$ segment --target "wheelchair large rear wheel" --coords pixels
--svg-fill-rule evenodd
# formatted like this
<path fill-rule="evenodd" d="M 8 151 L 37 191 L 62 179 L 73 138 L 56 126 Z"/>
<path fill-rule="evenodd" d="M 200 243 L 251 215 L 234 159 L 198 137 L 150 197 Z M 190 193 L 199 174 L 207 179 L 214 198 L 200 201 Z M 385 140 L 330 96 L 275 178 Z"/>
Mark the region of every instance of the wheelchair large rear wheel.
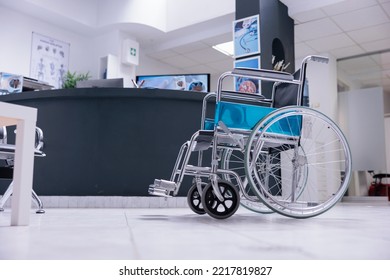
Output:
<path fill-rule="evenodd" d="M 240 204 L 244 207 L 252 211 L 259 213 L 265 214 L 274 213 L 274 211 L 272 210 L 261 201 L 251 189 L 247 179 L 244 162 L 244 153 L 240 150 L 232 148 L 226 148 L 222 151 L 221 160 L 221 169 L 226 170 L 234 171 L 239 177 L 243 185 L 244 190 L 240 190 Z M 223 174 L 222 178 L 227 181 L 234 185 L 239 189 L 239 184 L 236 177 L 229 174 Z"/>
<path fill-rule="evenodd" d="M 270 208 L 283 215 L 296 218 L 306 218 L 318 215 L 328 210 L 340 200 L 347 189 L 351 173 L 351 156 L 347 141 L 341 131 L 334 122 L 322 113 L 306 107 L 286 107 L 275 111 L 268 115 L 257 124 L 250 135 L 245 153 L 245 168 L 252 191 Z"/>

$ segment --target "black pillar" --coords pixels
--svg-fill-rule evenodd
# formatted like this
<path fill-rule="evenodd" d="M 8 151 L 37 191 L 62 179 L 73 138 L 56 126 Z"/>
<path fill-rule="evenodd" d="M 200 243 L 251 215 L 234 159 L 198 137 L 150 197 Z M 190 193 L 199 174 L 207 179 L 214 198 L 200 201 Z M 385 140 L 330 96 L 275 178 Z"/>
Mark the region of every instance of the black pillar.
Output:
<path fill-rule="evenodd" d="M 288 15 L 288 10 L 286 6 L 278 0 L 236 0 L 236 19 L 240 19 L 259 14 L 260 31 L 259 33 L 261 54 L 260 52 L 261 69 L 273 69 L 275 63 L 283 60 L 285 65 L 289 64 L 287 68 L 283 71 L 293 73 L 295 69 L 294 42 L 294 22 Z M 270 88 L 273 86 L 269 83 L 262 83 L 262 92 L 265 96 L 270 97 Z M 272 62 L 272 57 L 275 56 L 274 65 Z"/>

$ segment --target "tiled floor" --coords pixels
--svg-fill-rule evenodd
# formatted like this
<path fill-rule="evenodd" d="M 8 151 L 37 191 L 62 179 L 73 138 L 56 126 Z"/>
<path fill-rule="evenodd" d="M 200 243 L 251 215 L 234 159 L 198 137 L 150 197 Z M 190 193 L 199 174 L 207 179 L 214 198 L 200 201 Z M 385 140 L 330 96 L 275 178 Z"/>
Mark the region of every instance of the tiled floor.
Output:
<path fill-rule="evenodd" d="M 27 227 L 10 227 L 10 210 L 0 213 L 0 259 L 74 259 L 78 260 L 85 259 L 144 259 L 286 259 L 390 259 L 390 205 L 386 203 L 374 205 L 367 203 L 339 203 L 329 211 L 317 217 L 301 220 L 288 218 L 277 214 L 263 215 L 248 211 L 241 207 L 233 217 L 225 220 L 216 220 L 206 215 L 200 216 L 195 214 L 188 208 L 128 208 L 116 209 L 92 208 L 86 209 L 74 208 L 60 209 L 48 208 L 44 215 L 31 214 L 31 225 Z"/>

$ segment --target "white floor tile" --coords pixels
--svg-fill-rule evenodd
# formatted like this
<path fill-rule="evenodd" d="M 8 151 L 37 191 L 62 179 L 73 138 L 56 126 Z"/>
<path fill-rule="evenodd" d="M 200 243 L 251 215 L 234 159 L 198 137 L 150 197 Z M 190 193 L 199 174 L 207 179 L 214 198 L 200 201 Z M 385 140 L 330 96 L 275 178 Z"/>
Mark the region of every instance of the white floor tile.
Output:
<path fill-rule="evenodd" d="M 188 208 L 168 208 L 173 203 L 167 200 L 163 208 L 122 208 L 112 209 L 96 208 L 76 209 L 70 208 L 64 209 L 48 208 L 44 215 L 31 214 L 31 224 L 27 227 L 10 227 L 10 209 L 0 214 L 0 234 L 1 238 L 0 259 L 137 259 L 374 259 L 390 259 L 390 206 L 350 203 L 340 203 L 329 211 L 317 217 L 302 220 L 285 217 L 278 214 L 263 215 L 248 211 L 241 207 L 235 215 L 225 220 L 216 220 L 206 215 L 196 215 Z M 117 200 L 112 203 L 126 204 L 127 202 Z M 161 201 L 156 201 L 156 207 L 161 207 Z M 79 205 L 89 203 L 81 199 Z"/>

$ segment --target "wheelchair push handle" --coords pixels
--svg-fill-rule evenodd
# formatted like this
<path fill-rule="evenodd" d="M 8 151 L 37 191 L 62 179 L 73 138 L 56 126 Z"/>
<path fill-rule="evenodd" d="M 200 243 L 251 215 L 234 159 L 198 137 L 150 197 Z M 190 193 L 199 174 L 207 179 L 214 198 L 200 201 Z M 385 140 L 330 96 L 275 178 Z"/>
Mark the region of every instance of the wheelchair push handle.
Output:
<path fill-rule="evenodd" d="M 308 62 L 310 60 L 316 62 L 328 64 L 329 62 L 329 58 L 324 56 L 310 55 L 312 56 L 307 56 L 304 60 L 303 58 L 302 64 L 304 64 Z"/>

